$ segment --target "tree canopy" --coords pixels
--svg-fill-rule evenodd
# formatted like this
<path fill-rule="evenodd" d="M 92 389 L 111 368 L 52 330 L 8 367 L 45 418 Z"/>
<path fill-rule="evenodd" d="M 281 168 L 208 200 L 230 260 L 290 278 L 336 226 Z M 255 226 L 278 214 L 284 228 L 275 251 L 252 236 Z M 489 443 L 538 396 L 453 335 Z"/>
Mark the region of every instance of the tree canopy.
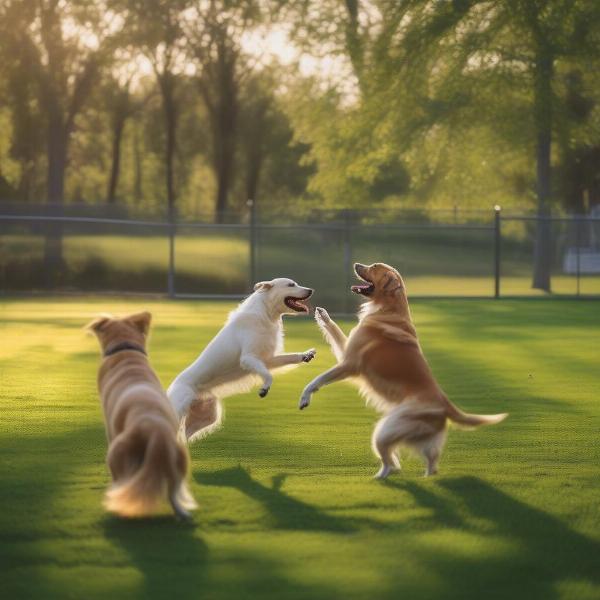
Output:
<path fill-rule="evenodd" d="M 84 0 L 1 0 L 0 5 L 0 129 L 0 190 L 3 200 L 53 203 L 88 202 L 226 221 L 244 214 L 248 195 L 266 210 L 287 205 L 340 208 L 409 207 L 427 212 L 441 207 L 488 208 L 497 203 L 517 211 L 585 213 L 600 202 L 600 5 L 594 0 L 267 0 L 237 2 L 229 0 L 105 0 L 91 3 Z"/>

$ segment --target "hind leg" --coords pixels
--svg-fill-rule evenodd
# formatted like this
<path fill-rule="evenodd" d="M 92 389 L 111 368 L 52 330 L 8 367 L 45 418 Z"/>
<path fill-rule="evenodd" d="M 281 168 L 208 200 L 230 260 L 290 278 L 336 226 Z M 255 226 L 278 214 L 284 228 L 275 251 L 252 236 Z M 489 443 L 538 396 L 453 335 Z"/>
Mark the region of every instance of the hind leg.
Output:
<path fill-rule="evenodd" d="M 396 447 L 392 453 L 392 461 L 394 466 L 394 470 L 401 470 L 400 456 L 399 453 L 399 447 Z"/>
<path fill-rule="evenodd" d="M 220 425 L 222 417 L 222 409 L 221 404 L 217 397 L 211 394 L 203 394 L 193 402 L 187 415 L 185 418 L 184 425 L 186 439 L 191 442 L 212 432 Z"/>
<path fill-rule="evenodd" d="M 419 449 L 426 463 L 426 467 L 425 476 L 431 476 L 437 474 L 438 470 L 438 463 L 446 438 L 446 430 L 439 431 L 424 441 Z"/>
<path fill-rule="evenodd" d="M 388 416 L 381 419 L 377 424 L 374 430 L 372 438 L 372 448 L 377 457 L 380 458 L 382 464 L 380 469 L 374 477 L 377 479 L 384 479 L 392 472 L 401 468 L 399 459 L 396 450 L 402 438 L 402 432 L 397 428 L 393 418 Z"/>

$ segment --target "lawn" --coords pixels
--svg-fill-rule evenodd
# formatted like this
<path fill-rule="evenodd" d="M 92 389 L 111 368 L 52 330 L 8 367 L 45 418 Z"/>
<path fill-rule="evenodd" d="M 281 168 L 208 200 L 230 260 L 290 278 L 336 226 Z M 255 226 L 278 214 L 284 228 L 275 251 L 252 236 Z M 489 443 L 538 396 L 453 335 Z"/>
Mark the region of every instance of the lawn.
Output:
<path fill-rule="evenodd" d="M 104 462 L 106 444 L 95 380 L 99 359 L 97 343 L 80 329 L 95 313 L 107 310 L 121 313 L 149 307 L 156 317 L 150 345 L 150 357 L 165 385 L 192 359 L 219 327 L 231 304 L 81 298 L 76 300 L 18 300 L 0 302 L 0 586 L 3 598 L 79 598 L 334 599 L 578 599 L 600 599 L 600 369 L 600 302 L 532 299 L 519 301 L 417 301 L 412 307 L 422 343 L 440 382 L 453 400 L 466 410 L 484 412 L 510 411 L 510 418 L 498 426 L 471 432 L 451 431 L 438 477 L 423 479 L 421 462 L 406 455 L 403 471 L 383 483 L 371 479 L 378 466 L 368 446 L 375 415 L 346 383 L 319 391 L 308 411 L 297 411 L 297 401 L 304 383 L 334 362 L 311 319 L 287 319 L 287 350 L 319 349 L 316 360 L 278 378 L 266 400 L 252 393 L 227 400 L 224 428 L 192 448 L 192 489 L 200 505 L 191 527 L 166 516 L 151 520 L 121 521 L 104 513 L 100 502 L 109 478 Z"/>

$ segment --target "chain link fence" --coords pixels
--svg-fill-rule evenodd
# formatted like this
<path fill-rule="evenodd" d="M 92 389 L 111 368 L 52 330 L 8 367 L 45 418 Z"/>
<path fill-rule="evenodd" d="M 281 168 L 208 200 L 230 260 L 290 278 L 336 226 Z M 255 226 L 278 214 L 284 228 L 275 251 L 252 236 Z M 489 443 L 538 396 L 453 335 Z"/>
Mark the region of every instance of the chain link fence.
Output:
<path fill-rule="evenodd" d="M 545 261 L 550 275 L 552 294 L 577 297 L 600 297 L 600 217 L 545 217 L 504 214 L 500 211 L 442 211 L 430 213 L 385 210 L 258 213 L 252 206 L 246 215 L 236 215 L 223 224 L 190 220 L 166 221 L 162 215 L 141 216 L 117 210 L 110 214 L 89 208 L 77 211 L 65 206 L 60 211 L 8 210 L 0 206 L 0 289 L 3 294 L 44 292 L 153 293 L 186 298 L 238 298 L 248 293 L 254 282 L 285 275 L 317 290 L 314 301 L 336 311 L 353 312 L 358 300 L 348 290 L 353 280 L 352 263 L 382 261 L 396 266 L 404 276 L 411 297 L 524 297 L 544 293 L 531 288 L 536 230 L 543 225 L 551 232 Z"/>

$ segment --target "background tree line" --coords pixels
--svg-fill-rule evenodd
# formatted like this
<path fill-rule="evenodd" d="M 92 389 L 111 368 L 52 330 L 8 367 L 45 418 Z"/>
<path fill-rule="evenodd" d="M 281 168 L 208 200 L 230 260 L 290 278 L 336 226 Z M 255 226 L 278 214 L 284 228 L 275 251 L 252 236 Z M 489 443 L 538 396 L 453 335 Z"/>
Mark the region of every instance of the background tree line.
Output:
<path fill-rule="evenodd" d="M 0 0 L 0 197 L 6 200 L 104 203 L 147 209 L 154 206 L 170 214 L 201 215 L 222 223 L 243 210 L 249 196 L 266 206 L 309 210 L 315 207 L 411 207 L 425 211 L 438 207 L 488 208 L 495 204 L 521 211 L 586 213 L 600 202 L 600 3 L 592 0 L 111 0 Z M 267 58 L 250 41 L 280 32 L 299 55 L 295 62 Z M 542 226 L 537 230 L 534 286 L 549 290 L 549 232 Z M 60 232 L 47 239 L 48 268 L 60 263 Z M 312 69 L 301 69 L 303 57 L 313 57 Z"/>

